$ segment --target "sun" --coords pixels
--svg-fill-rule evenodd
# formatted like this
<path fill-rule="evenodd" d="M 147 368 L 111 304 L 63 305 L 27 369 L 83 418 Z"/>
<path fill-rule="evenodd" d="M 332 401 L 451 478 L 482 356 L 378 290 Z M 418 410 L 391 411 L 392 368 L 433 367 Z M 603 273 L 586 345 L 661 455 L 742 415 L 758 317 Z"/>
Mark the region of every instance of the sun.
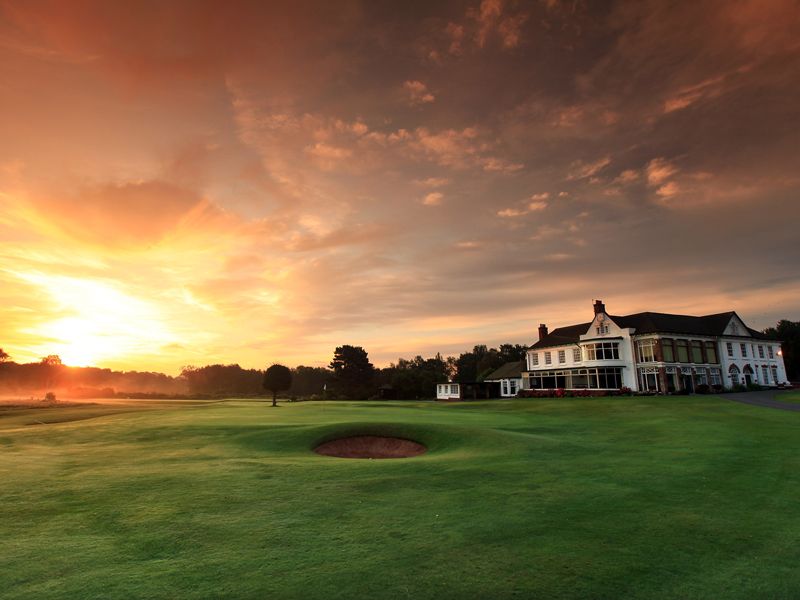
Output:
<path fill-rule="evenodd" d="M 124 292 L 111 282 L 41 274 L 27 274 L 24 278 L 45 290 L 53 299 L 58 317 L 41 323 L 27 332 L 42 339 L 35 350 L 41 355 L 58 354 L 64 364 L 75 366 L 87 366 L 118 359 L 154 353 L 161 345 L 174 342 L 175 338 L 165 324 L 157 307 L 151 302 L 144 301 Z"/>

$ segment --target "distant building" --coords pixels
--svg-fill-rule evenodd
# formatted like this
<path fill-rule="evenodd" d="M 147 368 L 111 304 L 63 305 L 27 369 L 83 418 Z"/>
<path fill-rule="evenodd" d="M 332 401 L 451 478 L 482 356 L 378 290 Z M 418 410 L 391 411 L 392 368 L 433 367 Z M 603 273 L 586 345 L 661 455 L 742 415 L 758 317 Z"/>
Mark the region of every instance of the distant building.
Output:
<path fill-rule="evenodd" d="M 635 391 L 671 392 L 692 393 L 696 391 L 752 383 L 768 386 L 776 386 L 788 383 L 779 343 L 748 327 L 734 311 L 704 316 L 692 316 L 647 312 L 623 316 L 609 315 L 602 301 L 594 302 L 594 318 L 589 322 L 558 328 L 550 332 L 545 324 L 539 325 L 539 339 L 527 352 L 525 369 L 522 374 L 522 389 L 570 389 L 611 390 L 627 387 Z"/>
<path fill-rule="evenodd" d="M 523 360 L 506 363 L 484 378 L 485 382 L 499 383 L 501 397 L 515 397 L 523 384 L 523 378 L 522 374 L 525 369 L 526 362 Z"/>
<path fill-rule="evenodd" d="M 500 393 L 500 385 L 496 382 L 482 381 L 480 382 L 455 382 L 441 383 L 437 384 L 437 400 L 443 400 L 484 399 L 497 398 Z"/>

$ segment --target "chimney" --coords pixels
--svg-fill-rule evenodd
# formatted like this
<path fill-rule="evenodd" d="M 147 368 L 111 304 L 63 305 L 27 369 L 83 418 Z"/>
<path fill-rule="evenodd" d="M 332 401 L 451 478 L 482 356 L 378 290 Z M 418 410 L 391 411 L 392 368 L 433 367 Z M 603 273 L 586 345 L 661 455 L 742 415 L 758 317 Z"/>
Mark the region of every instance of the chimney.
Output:
<path fill-rule="evenodd" d="M 594 314 L 596 315 L 601 313 L 605 313 L 605 304 L 600 300 L 596 300 L 594 303 Z"/>
<path fill-rule="evenodd" d="M 542 339 L 548 335 L 548 328 L 546 324 L 540 324 L 538 328 L 539 339 L 541 340 Z"/>

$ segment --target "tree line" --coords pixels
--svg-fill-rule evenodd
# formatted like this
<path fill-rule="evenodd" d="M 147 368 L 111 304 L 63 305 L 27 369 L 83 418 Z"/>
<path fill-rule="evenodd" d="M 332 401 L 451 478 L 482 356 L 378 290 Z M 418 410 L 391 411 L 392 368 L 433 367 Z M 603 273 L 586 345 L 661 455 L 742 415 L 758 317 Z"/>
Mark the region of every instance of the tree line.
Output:
<path fill-rule="evenodd" d="M 116 371 L 94 367 L 70 367 L 63 365 L 57 356 L 48 356 L 35 363 L 17 364 L 0 347 L 0 394 L 25 394 L 45 390 L 58 389 L 73 397 L 160 395 L 203 397 L 261 397 L 268 390 L 278 389 L 282 395 L 297 398 L 360 399 L 379 398 L 422 399 L 434 397 L 436 383 L 451 380 L 458 382 L 480 381 L 505 363 L 524 359 L 528 346 L 516 344 L 502 344 L 496 348 L 478 345 L 458 356 L 401 358 L 384 368 L 376 368 L 370 361 L 366 350 L 361 346 L 343 345 L 336 348 L 328 367 L 296 366 L 272 381 L 287 385 L 280 388 L 269 388 L 265 379 L 268 370 L 246 369 L 237 364 L 216 364 L 199 367 L 186 365 L 177 377 L 155 372 Z M 781 320 L 776 325 L 763 331 L 769 338 L 783 340 L 782 351 L 788 378 L 794 381 L 800 378 L 800 322 Z"/>

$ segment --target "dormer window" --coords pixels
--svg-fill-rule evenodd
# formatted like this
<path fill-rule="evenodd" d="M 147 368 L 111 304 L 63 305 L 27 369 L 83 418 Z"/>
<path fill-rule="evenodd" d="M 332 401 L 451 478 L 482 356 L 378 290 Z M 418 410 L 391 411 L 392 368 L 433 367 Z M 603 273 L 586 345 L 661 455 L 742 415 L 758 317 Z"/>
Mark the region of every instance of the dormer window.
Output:
<path fill-rule="evenodd" d="M 603 335 L 609 332 L 608 326 L 601 323 L 597 328 L 596 326 L 596 331 L 597 335 Z"/>

